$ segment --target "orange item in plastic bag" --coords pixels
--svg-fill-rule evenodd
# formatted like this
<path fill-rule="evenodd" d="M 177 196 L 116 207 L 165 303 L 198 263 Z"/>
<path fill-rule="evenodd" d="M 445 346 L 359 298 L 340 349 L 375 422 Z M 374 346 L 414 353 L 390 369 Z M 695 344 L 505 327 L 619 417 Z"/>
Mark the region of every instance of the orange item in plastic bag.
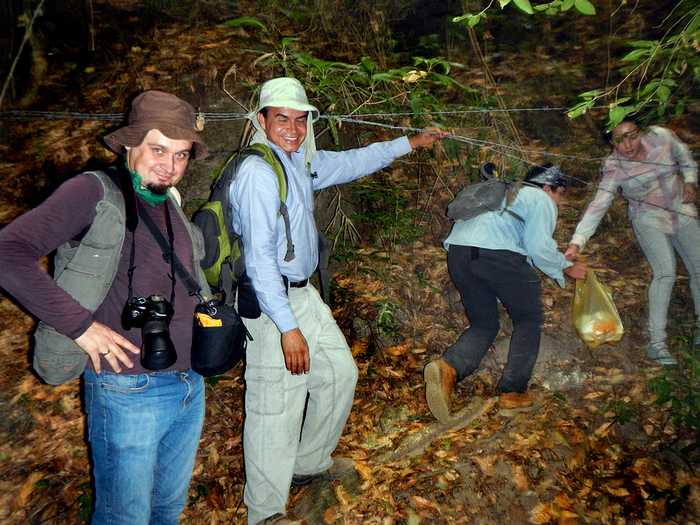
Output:
<path fill-rule="evenodd" d="M 600 283 L 592 269 L 588 269 L 585 281 L 577 279 L 573 304 L 573 319 L 575 328 L 579 336 L 588 347 L 594 348 L 607 343 L 617 343 L 622 338 L 624 331 L 620 317 L 613 301 L 611 292 L 608 287 Z"/>

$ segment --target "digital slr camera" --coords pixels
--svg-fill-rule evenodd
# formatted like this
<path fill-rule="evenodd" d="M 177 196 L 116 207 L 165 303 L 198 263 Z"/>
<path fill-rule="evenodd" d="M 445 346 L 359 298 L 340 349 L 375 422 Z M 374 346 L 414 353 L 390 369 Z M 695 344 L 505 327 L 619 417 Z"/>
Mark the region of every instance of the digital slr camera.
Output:
<path fill-rule="evenodd" d="M 151 370 L 161 370 L 172 366 L 178 358 L 169 333 L 169 325 L 174 312 L 172 304 L 161 295 L 152 295 L 148 297 L 130 297 L 126 303 L 122 315 L 122 323 L 125 329 L 141 328 L 142 340 L 140 359 L 141 365 L 145 368 Z"/>

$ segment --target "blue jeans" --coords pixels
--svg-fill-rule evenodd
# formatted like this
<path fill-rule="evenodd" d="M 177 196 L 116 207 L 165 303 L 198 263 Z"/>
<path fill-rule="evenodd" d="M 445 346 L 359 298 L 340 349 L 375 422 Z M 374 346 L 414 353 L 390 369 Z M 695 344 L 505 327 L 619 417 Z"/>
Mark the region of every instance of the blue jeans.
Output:
<path fill-rule="evenodd" d="M 85 386 L 84 392 L 95 487 L 95 504 L 92 525 L 119 525 L 164 524 L 175 525 L 185 504 L 204 417 L 204 389 L 202 377 L 191 370 L 131 375 L 86 370 L 84 374 Z"/>

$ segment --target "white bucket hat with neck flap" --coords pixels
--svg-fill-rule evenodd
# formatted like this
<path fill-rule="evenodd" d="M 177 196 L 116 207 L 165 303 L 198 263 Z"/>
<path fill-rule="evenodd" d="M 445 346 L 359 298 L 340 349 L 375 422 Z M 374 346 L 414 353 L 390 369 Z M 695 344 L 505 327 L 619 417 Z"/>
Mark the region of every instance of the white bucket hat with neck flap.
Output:
<path fill-rule="evenodd" d="M 257 119 L 257 114 L 266 107 L 272 107 L 289 108 L 294 110 L 308 112 L 307 121 L 307 133 L 303 143 L 305 154 L 305 165 L 308 172 L 312 160 L 316 152 L 313 124 L 319 118 L 320 112 L 316 107 L 310 104 L 303 86 L 297 79 L 289 77 L 279 77 L 265 82 L 261 87 L 258 108 L 253 112 L 249 113 L 248 117 L 252 122 L 256 130 L 252 143 L 264 143 L 268 141 L 266 134 Z"/>

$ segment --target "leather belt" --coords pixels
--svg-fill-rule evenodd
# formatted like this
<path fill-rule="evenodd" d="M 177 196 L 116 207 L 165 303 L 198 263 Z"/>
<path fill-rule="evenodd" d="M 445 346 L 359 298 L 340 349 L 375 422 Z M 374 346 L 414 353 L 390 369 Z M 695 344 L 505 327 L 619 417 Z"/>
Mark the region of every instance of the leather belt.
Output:
<path fill-rule="evenodd" d="M 289 280 L 286 276 L 282 276 L 283 281 L 285 286 L 286 291 L 287 290 L 291 287 L 292 288 L 301 288 L 305 287 L 308 283 L 308 278 L 301 281 L 296 282 L 290 281 Z"/>

